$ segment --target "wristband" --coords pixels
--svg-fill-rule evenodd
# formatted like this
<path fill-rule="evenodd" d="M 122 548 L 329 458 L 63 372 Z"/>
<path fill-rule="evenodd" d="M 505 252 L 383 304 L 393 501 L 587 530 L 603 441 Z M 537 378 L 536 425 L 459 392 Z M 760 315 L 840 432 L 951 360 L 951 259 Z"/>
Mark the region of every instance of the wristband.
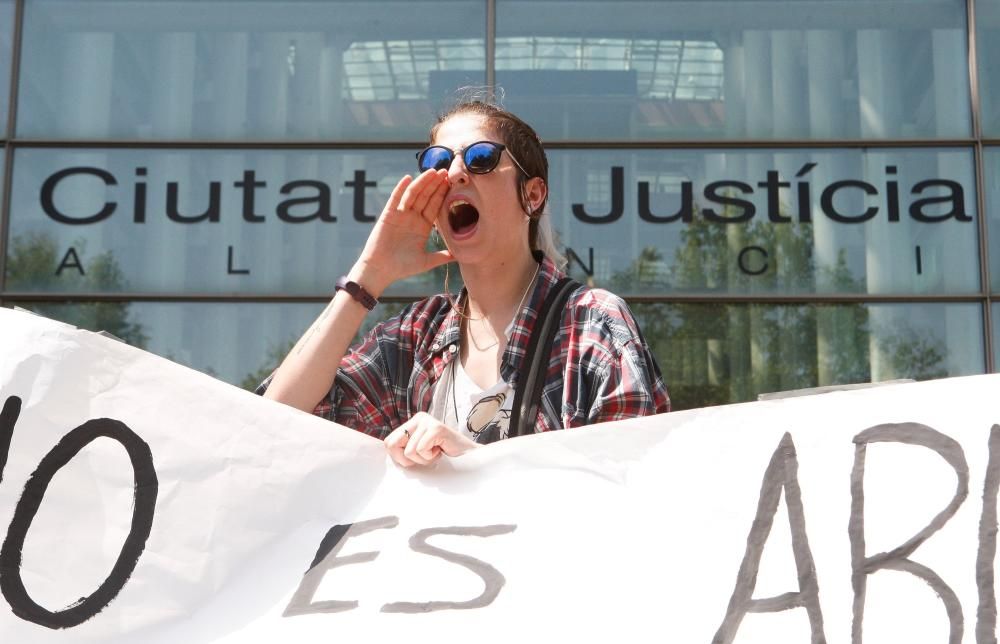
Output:
<path fill-rule="evenodd" d="M 373 310 L 379 301 L 373 296 L 362 286 L 356 282 L 348 279 L 347 276 L 342 276 L 337 281 L 335 287 L 335 291 L 343 290 L 349 294 L 353 299 L 363 305 L 369 311 Z"/>

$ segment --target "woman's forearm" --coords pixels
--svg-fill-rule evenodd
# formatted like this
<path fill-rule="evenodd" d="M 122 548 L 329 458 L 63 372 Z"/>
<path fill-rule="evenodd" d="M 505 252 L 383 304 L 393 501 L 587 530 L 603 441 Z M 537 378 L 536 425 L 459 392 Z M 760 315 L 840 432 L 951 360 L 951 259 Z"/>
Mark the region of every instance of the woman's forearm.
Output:
<path fill-rule="evenodd" d="M 374 226 L 360 257 L 347 277 L 361 285 L 376 298 L 396 280 L 428 271 L 453 259 L 448 251 L 428 252 L 426 247 L 432 224 L 441 209 L 449 185 L 446 171 L 428 171 L 413 179 L 407 175 L 397 183 L 384 210 Z M 356 334 L 368 310 L 345 291 L 338 291 L 324 311 L 302 336 L 276 371 L 264 396 L 305 411 L 312 411 L 332 386 L 340 363 Z"/>
<path fill-rule="evenodd" d="M 335 379 L 338 367 L 369 310 L 345 291 L 341 290 L 336 292 L 330 303 L 295 344 L 274 374 L 264 396 L 304 411 L 312 411 L 320 400 L 328 393 Z M 370 269 L 366 270 L 364 262 L 359 262 L 348 275 L 349 279 L 358 282 L 377 298 L 385 288 L 381 278 Z"/>

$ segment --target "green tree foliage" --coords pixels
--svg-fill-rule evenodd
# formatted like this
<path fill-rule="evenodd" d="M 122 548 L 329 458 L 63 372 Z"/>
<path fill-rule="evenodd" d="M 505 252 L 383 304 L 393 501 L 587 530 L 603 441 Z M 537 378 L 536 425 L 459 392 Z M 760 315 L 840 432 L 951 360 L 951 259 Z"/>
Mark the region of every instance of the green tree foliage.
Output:
<path fill-rule="evenodd" d="M 110 251 L 95 256 L 85 264 L 82 276 L 78 269 L 67 267 L 57 275 L 57 270 L 66 251 L 51 236 L 39 233 L 13 237 L 7 260 L 7 281 L 9 285 L 40 292 L 52 291 L 73 292 L 122 292 L 127 286 L 127 281 Z M 67 303 L 30 302 L 21 306 L 39 314 L 88 330 L 108 332 L 134 346 L 144 348 L 149 339 L 140 324 L 130 319 L 129 304 L 124 302 L 91 302 Z M 81 259 L 86 256 L 84 243 L 74 243 Z"/>
<path fill-rule="evenodd" d="M 271 347 L 267 353 L 265 358 L 261 365 L 254 371 L 246 375 L 237 385 L 248 391 L 254 391 L 274 370 L 281 362 L 295 344 L 295 340 L 288 340 Z"/>
<path fill-rule="evenodd" d="M 883 340 L 885 352 L 889 360 L 894 377 L 922 380 L 947 377 L 948 373 L 944 365 L 944 350 L 940 340 L 925 332 L 920 332 L 905 326 L 901 329 L 887 334 Z"/>

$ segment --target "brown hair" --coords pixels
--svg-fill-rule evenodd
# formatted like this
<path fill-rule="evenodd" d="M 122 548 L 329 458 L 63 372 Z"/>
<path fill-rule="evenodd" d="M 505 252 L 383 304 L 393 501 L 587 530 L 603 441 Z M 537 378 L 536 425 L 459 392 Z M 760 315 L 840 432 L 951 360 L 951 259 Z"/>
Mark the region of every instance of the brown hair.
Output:
<path fill-rule="evenodd" d="M 542 250 L 549 254 L 551 250 L 543 246 L 550 245 L 539 239 L 539 221 L 543 214 L 548 198 L 547 189 L 545 197 L 533 210 L 527 200 L 526 183 L 531 178 L 540 177 L 548 187 L 548 161 L 540 139 L 532 127 L 511 112 L 490 103 L 479 100 L 461 101 L 441 114 L 430 131 L 430 141 L 433 145 L 439 126 L 453 116 L 464 114 L 475 114 L 483 117 L 525 172 L 518 172 L 517 185 L 520 203 L 523 210 L 530 218 L 529 229 L 529 242 L 531 250 Z"/>

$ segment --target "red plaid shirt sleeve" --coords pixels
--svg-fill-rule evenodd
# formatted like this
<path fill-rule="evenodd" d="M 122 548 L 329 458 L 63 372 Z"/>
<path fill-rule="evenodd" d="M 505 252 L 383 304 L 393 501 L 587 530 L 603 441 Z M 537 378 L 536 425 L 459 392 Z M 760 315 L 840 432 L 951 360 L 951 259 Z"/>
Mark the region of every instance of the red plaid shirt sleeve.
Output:
<path fill-rule="evenodd" d="M 651 352 L 643 339 L 633 315 L 621 298 L 601 289 L 591 289 L 578 294 L 568 315 L 572 318 L 565 324 L 564 349 L 561 353 L 565 356 L 564 425 L 570 427 L 663 413 L 670 410 L 670 402 L 660 370 Z"/>
<path fill-rule="evenodd" d="M 670 403 L 659 374 L 650 373 L 647 348 L 638 341 L 630 341 L 616 358 L 608 363 L 597 383 L 596 390 L 587 417 L 587 424 L 620 420 L 670 411 Z"/>
<path fill-rule="evenodd" d="M 382 439 L 402 422 L 403 415 L 399 408 L 400 400 L 406 400 L 406 391 L 399 392 L 392 376 L 392 360 L 387 360 L 387 352 L 398 348 L 406 339 L 400 332 L 400 318 L 396 317 L 378 324 L 357 344 L 351 347 L 341 361 L 332 387 L 311 412 L 318 416 Z M 273 374 L 256 388 L 256 393 L 263 395 L 270 383 Z"/>
<path fill-rule="evenodd" d="M 409 371 L 411 364 L 398 364 L 399 357 L 407 351 L 412 356 L 413 339 L 412 335 L 413 325 L 404 323 L 412 318 L 407 313 L 412 310 L 412 305 L 403 314 L 378 324 L 356 345 L 351 347 L 340 363 L 333 387 L 313 413 L 376 437 L 383 438 L 408 418 L 410 414 L 403 408 L 408 397 Z M 397 369 L 405 369 L 402 377 L 395 373 Z"/>
<path fill-rule="evenodd" d="M 328 394 L 314 410 L 314 414 L 374 436 L 385 436 L 391 431 L 392 422 L 384 410 L 390 410 L 395 407 L 391 399 L 392 389 L 389 385 L 378 336 L 383 334 L 387 322 L 378 325 L 367 334 L 360 344 L 351 347 L 341 362 L 334 383 Z"/>

